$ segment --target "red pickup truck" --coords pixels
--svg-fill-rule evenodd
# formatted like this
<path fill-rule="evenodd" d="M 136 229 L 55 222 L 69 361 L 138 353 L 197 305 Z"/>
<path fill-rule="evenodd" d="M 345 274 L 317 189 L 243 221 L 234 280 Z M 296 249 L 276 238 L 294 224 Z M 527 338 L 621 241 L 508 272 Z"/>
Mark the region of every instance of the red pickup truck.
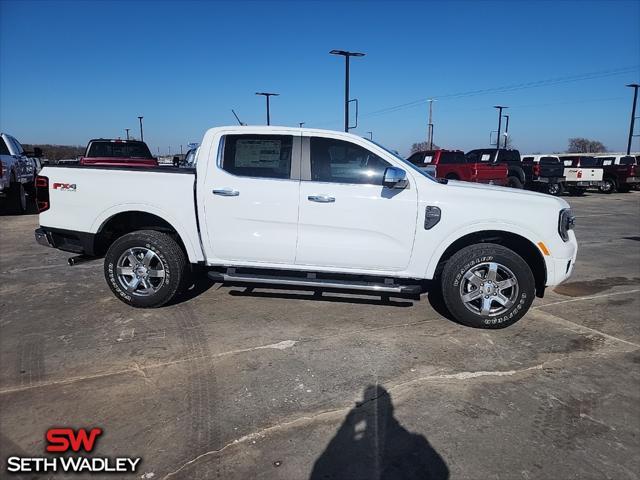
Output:
<path fill-rule="evenodd" d="M 458 180 L 481 183 L 500 185 L 506 185 L 508 169 L 506 165 L 489 161 L 489 155 L 485 160 L 480 156 L 477 158 L 465 158 L 464 152 L 457 150 L 446 150 L 441 149 L 437 150 L 414 152 L 408 159 L 408 161 L 438 178 L 443 178 L 451 180 Z"/>
<path fill-rule="evenodd" d="M 158 160 L 152 156 L 147 145 L 143 141 L 112 139 L 94 139 L 89 141 L 85 154 L 80 160 L 80 165 L 105 166 L 139 166 L 158 167 Z"/>

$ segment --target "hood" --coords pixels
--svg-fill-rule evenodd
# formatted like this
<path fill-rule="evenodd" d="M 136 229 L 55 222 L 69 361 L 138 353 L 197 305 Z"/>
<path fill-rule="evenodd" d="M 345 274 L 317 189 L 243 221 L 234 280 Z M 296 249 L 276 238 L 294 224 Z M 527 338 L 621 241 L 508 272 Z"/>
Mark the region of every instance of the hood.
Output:
<path fill-rule="evenodd" d="M 563 199 L 547 194 L 514 188 L 453 180 L 449 180 L 444 187 L 459 190 L 461 194 L 477 195 L 483 193 L 494 197 L 498 196 L 496 200 L 508 202 L 511 201 L 521 201 L 533 203 L 538 203 L 555 204 L 561 209 L 570 207 L 570 205 Z"/>

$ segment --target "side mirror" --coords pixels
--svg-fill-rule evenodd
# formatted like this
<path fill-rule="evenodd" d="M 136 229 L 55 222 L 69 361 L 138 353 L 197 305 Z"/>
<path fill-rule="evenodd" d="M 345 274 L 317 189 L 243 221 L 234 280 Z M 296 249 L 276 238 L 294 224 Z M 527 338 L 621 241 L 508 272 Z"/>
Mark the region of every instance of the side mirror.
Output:
<path fill-rule="evenodd" d="M 387 167 L 385 170 L 382 183 L 384 187 L 396 189 L 405 189 L 408 185 L 408 181 L 406 177 L 406 172 L 402 169 L 395 167 Z"/>

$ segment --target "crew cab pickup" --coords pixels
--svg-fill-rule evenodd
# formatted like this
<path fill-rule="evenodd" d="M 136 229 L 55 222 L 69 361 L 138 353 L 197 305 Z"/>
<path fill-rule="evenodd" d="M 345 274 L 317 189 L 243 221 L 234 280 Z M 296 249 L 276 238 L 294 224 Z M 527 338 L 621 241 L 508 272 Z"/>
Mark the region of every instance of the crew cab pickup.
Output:
<path fill-rule="evenodd" d="M 22 145 L 11 135 L 4 133 L 0 133 L 0 197 L 6 198 L 9 204 L 9 208 L 13 213 L 22 214 L 27 211 L 27 200 L 26 191 L 31 190 L 34 184 L 35 174 L 34 164 L 29 159 L 26 155 Z"/>
<path fill-rule="evenodd" d="M 464 152 L 457 150 L 447 150 L 440 149 L 429 151 L 421 151 L 413 153 L 408 159 L 410 163 L 424 170 L 437 178 L 442 178 L 450 180 L 460 180 L 464 181 L 500 185 L 506 185 L 507 181 L 507 168 L 505 165 L 487 161 L 482 161 L 481 156 L 473 157 L 465 157 Z"/>
<path fill-rule="evenodd" d="M 616 191 L 625 193 L 630 191 L 633 188 L 637 188 L 640 183 L 640 177 L 638 174 L 638 168 L 636 158 L 630 155 L 604 155 L 595 157 L 603 170 L 603 182 L 599 190 L 604 193 L 611 193 Z"/>
<path fill-rule="evenodd" d="M 88 143 L 85 155 L 80 160 L 80 165 L 92 165 L 133 166 L 154 167 L 158 166 L 158 161 L 151 154 L 147 145 L 143 141 L 112 139 L 93 139 Z"/>
<path fill-rule="evenodd" d="M 302 128 L 233 126 L 208 129 L 196 154 L 195 168 L 82 166 L 70 167 L 45 166 L 37 180 L 40 227 L 34 232 L 38 243 L 87 256 L 104 256 L 104 275 L 109 286 L 118 299 L 134 307 L 160 307 L 189 285 L 190 264 L 207 268 L 209 277 L 217 282 L 284 285 L 288 288 L 367 290 L 387 295 L 438 291 L 454 319 L 473 327 L 498 328 L 513 324 L 527 312 L 536 294 L 543 295 L 545 287 L 556 285 L 571 275 L 578 247 L 573 230 L 574 216 L 565 200 L 542 194 L 458 181 L 441 183 L 378 143 L 347 133 Z"/>
<path fill-rule="evenodd" d="M 565 178 L 564 187 L 570 194 L 578 196 L 584 194 L 589 187 L 601 188 L 603 181 L 603 169 L 598 166 L 598 161 L 594 157 L 581 155 L 579 156 L 568 156 L 564 155 L 559 157 L 565 166 L 564 171 Z"/>
<path fill-rule="evenodd" d="M 527 176 L 534 187 L 539 190 L 552 195 L 559 195 L 562 191 L 563 182 L 565 181 L 564 174 L 564 166 L 560 159 L 556 156 L 546 155 L 527 155 L 522 157 L 522 164 Z"/>

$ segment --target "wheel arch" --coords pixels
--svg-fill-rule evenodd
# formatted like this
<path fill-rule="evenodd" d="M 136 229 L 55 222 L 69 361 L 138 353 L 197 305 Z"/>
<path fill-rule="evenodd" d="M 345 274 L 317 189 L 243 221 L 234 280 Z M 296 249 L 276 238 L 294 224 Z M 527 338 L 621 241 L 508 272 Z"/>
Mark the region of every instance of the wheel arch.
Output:
<path fill-rule="evenodd" d="M 522 257 L 530 267 L 534 276 L 536 288 L 536 294 L 541 297 L 544 293 L 545 286 L 547 279 L 547 267 L 543 256 L 539 248 L 521 232 L 517 233 L 513 231 L 493 229 L 491 230 L 478 230 L 460 235 L 452 241 L 446 242 L 446 247 L 440 249 L 440 255 L 434 255 L 427 272 L 427 278 L 435 278 L 439 276 L 448 259 L 452 257 L 455 253 L 468 246 L 481 243 L 497 243 L 512 250 Z"/>
<path fill-rule="evenodd" d="M 95 234 L 94 241 L 94 254 L 103 255 L 109 247 L 117 238 L 137 230 L 154 230 L 168 233 L 176 240 L 191 262 L 196 262 L 202 260 L 202 252 L 197 250 L 183 225 L 174 219 L 169 218 L 162 212 L 151 211 L 143 208 L 124 208 L 104 214 L 94 223 Z"/>

